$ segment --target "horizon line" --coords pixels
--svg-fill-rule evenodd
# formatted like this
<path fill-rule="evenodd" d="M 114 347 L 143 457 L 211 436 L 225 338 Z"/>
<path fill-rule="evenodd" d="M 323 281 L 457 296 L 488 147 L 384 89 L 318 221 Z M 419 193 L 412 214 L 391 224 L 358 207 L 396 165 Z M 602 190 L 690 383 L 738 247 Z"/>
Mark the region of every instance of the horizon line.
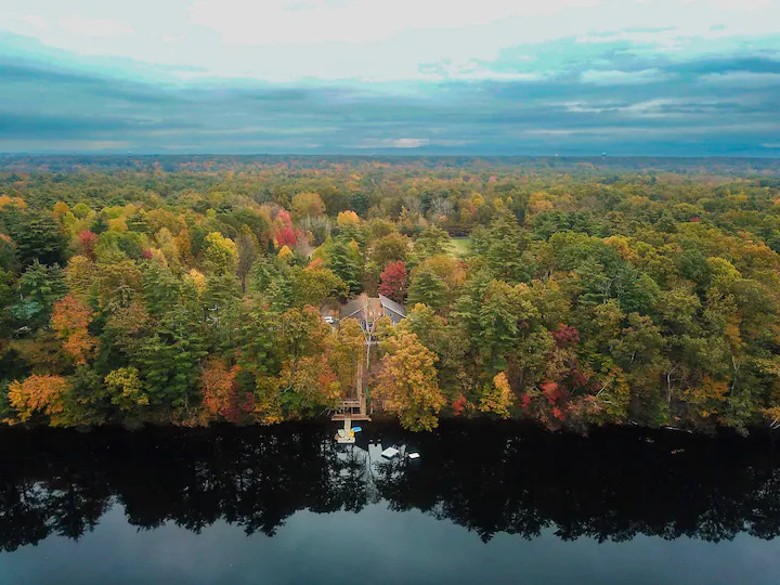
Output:
<path fill-rule="evenodd" d="M 249 153 L 233 152 L 224 153 L 206 152 L 129 152 L 125 153 L 88 151 L 44 152 L 0 151 L 0 157 L 29 157 L 33 158 L 56 157 L 76 157 L 80 156 L 114 158 L 149 157 L 290 157 L 311 157 L 388 158 L 462 158 L 485 159 L 557 159 L 561 160 L 584 159 L 614 160 L 629 159 L 673 159 L 677 160 L 694 159 L 733 159 L 780 160 L 780 153 L 763 155 L 719 154 L 684 155 L 674 154 L 650 154 L 628 155 L 592 154 L 573 155 L 569 154 L 491 154 L 467 153 L 409 153 L 389 152 L 375 153 L 325 152 L 321 153 L 311 152 L 293 152 L 273 153 L 253 152 Z"/>

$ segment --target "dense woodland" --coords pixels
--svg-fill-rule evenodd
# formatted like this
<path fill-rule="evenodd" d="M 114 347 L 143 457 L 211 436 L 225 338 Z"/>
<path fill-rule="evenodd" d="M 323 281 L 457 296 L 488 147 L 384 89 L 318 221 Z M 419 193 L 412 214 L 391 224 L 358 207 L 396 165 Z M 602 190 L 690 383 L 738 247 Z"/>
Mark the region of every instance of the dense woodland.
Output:
<path fill-rule="evenodd" d="M 780 423 L 780 166 L 763 162 L 759 167 L 715 171 L 618 168 L 593 162 L 536 165 L 497 161 L 330 159 L 306 161 L 268 158 L 254 160 L 162 158 L 112 165 L 7 159 L 0 168 L 0 421 L 67 426 L 169 424 L 201 427 L 215 422 L 270 423 L 324 415 L 353 390 L 364 352 L 365 333 L 354 319 L 333 327 L 324 322 L 318 308 L 365 293 L 381 293 L 407 306 L 408 316 L 398 326 L 377 322 L 367 375 L 375 412 L 397 416 L 405 427 L 415 430 L 435 428 L 440 417 L 529 418 L 547 427 L 583 431 L 603 423 L 684 427 L 708 432 L 722 425 L 741 431 Z"/>

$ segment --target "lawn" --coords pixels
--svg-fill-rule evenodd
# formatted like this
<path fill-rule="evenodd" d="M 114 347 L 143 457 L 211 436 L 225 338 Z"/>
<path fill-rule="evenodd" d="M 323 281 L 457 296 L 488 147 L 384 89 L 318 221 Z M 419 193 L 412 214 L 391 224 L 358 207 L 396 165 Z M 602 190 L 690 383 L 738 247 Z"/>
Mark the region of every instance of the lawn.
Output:
<path fill-rule="evenodd" d="M 470 236 L 466 236 L 462 237 L 455 237 L 451 238 L 451 249 L 454 255 L 458 257 L 463 257 L 467 255 L 470 251 L 470 244 L 471 240 Z"/>

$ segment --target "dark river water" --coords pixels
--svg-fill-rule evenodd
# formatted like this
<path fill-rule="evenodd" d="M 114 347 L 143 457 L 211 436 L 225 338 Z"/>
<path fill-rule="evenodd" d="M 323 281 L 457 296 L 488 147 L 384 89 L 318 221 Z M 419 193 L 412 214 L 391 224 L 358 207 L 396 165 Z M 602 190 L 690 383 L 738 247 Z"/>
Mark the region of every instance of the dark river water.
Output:
<path fill-rule="evenodd" d="M 712 584 L 778 584 L 780 574 L 780 452 L 766 435 L 745 440 L 733 437 L 701 438 L 675 431 L 601 430 L 587 438 L 498 424 L 446 423 L 435 434 L 407 434 L 391 426 L 368 422 L 356 446 L 339 447 L 331 440 L 334 425 L 286 425 L 270 428 L 74 432 L 12 429 L 0 430 L 0 584 L 298 583 L 303 584 L 367 583 Z M 389 445 L 400 447 L 402 456 L 387 461 L 378 454 Z M 421 454 L 416 461 L 402 455 L 413 452 Z"/>

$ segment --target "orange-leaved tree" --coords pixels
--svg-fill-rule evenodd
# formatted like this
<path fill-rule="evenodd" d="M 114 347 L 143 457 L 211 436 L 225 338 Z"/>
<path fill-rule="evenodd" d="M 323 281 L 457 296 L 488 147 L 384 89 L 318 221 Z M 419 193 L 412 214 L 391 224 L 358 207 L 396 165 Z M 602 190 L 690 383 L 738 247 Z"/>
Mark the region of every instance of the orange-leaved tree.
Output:
<path fill-rule="evenodd" d="M 203 394 L 203 406 L 210 419 L 221 417 L 230 422 L 239 422 L 242 417 L 251 413 L 254 407 L 254 395 L 250 392 L 241 393 L 236 382 L 236 378 L 241 371 L 241 367 L 236 364 L 229 368 L 224 359 L 214 357 L 209 359 L 200 378 L 200 382 Z"/>
<path fill-rule="evenodd" d="M 24 422 L 29 420 L 37 413 L 49 416 L 51 426 L 64 426 L 65 422 L 63 417 L 64 407 L 63 399 L 69 388 L 68 382 L 64 377 L 52 375 L 32 375 L 21 382 L 15 381 L 10 384 L 8 396 L 11 406 L 15 409 L 19 421 Z"/>
<path fill-rule="evenodd" d="M 95 341 L 88 331 L 88 327 L 92 320 L 92 313 L 89 306 L 71 294 L 70 293 L 54 304 L 51 323 L 57 337 L 63 340 L 63 348 L 74 360 L 77 365 L 85 364 L 89 355 L 95 347 Z"/>

